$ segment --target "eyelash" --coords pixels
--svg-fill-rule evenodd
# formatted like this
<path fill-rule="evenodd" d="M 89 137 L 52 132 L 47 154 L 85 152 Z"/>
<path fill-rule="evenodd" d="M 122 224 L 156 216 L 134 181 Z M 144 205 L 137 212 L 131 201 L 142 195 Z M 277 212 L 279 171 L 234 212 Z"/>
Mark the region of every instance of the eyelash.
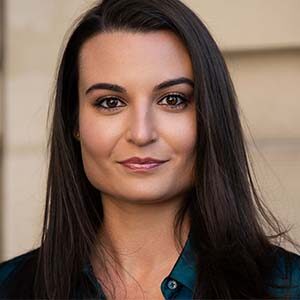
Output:
<path fill-rule="evenodd" d="M 165 95 L 160 101 L 171 96 L 180 98 L 183 102 L 177 105 L 173 105 L 163 104 L 167 106 L 168 106 L 173 110 L 178 110 L 183 109 L 189 104 L 189 100 L 183 94 L 177 93 L 172 93 Z M 101 106 L 105 101 L 113 99 L 116 100 L 121 101 L 118 97 L 114 96 L 107 96 L 109 97 L 101 98 L 97 99 L 94 104 L 98 109 L 106 111 L 113 111 L 118 110 L 119 107 L 123 107 L 124 106 L 110 107 L 105 107 Z"/>

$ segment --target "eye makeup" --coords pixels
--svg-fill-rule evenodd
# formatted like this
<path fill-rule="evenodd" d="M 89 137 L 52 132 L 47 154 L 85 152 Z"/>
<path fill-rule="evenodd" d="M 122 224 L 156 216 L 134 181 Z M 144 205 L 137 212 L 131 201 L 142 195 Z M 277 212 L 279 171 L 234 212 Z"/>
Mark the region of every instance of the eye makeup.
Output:
<path fill-rule="evenodd" d="M 188 106 L 190 101 L 184 94 L 180 93 L 169 93 L 160 98 L 162 99 L 158 101 L 158 103 L 165 102 L 164 104 L 158 104 L 161 105 L 165 106 L 168 108 L 172 110 L 181 110 L 187 107 Z M 101 110 L 110 112 L 119 110 L 122 106 L 123 107 L 127 105 L 114 106 L 119 102 L 124 104 L 124 101 L 119 98 L 121 97 L 115 96 L 106 96 L 104 97 L 98 98 L 93 104 L 96 108 Z M 167 102 L 170 101 L 170 100 L 177 103 L 175 104 L 171 104 Z"/>

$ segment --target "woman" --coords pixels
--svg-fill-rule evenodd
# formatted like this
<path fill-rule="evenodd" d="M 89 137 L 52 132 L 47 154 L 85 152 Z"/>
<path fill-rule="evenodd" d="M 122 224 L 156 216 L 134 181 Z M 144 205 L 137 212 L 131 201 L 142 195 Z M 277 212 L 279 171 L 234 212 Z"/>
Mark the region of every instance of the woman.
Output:
<path fill-rule="evenodd" d="M 140 299 L 264 299 L 277 298 L 295 299 L 300 296 L 300 257 L 276 245 L 275 238 L 281 236 L 292 242 L 286 232 L 282 232 L 275 218 L 263 205 L 257 194 L 250 173 L 233 85 L 220 51 L 204 25 L 194 13 L 178 0 L 105 0 L 84 14 L 69 37 L 59 66 L 54 100 L 51 133 L 49 140 L 50 158 L 43 234 L 40 247 L 4 263 L 0 266 L 0 296 L 6 298 L 38 298 L 56 299 L 79 298 Z M 275 234 L 270 237 L 265 232 L 271 228 Z"/>

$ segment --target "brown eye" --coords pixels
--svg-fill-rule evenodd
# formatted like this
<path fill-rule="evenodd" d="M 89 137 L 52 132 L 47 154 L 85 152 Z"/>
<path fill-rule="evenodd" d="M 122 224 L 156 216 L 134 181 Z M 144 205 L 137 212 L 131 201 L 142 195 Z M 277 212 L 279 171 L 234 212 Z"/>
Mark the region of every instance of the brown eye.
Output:
<path fill-rule="evenodd" d="M 107 101 L 107 104 L 110 109 L 111 108 L 115 107 L 115 105 L 116 105 L 118 100 L 112 98 L 110 99 L 105 100 Z"/>
<path fill-rule="evenodd" d="M 163 99 L 164 101 L 165 99 L 165 104 L 161 104 L 163 105 L 165 105 L 171 108 L 172 109 L 180 109 L 185 108 L 188 104 L 188 100 L 184 95 L 176 93 L 172 93 L 174 94 L 169 94 L 163 97 L 164 98 L 159 102 L 161 103 Z"/>
<path fill-rule="evenodd" d="M 168 95 L 166 98 L 167 103 L 171 105 L 176 105 L 178 100 L 178 97 L 173 95 Z"/>
<path fill-rule="evenodd" d="M 95 103 L 94 104 L 96 107 L 100 109 L 109 111 L 116 110 L 120 107 L 124 106 L 125 105 L 119 106 L 115 106 L 119 103 L 117 102 L 122 102 L 119 98 L 115 97 L 106 97 L 108 98 L 101 99 L 97 99 Z"/>

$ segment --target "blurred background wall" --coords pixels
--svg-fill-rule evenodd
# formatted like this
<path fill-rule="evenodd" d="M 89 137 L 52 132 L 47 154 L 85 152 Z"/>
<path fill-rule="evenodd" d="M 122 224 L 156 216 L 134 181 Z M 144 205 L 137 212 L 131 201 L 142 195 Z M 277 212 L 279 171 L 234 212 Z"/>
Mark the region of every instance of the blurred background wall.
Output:
<path fill-rule="evenodd" d="M 274 213 L 285 225 L 292 225 L 291 234 L 300 243 L 300 186 L 299 182 L 300 170 L 300 0 L 253 0 L 249 1 L 231 0 L 185 0 L 184 2 L 194 9 L 207 26 L 223 52 L 235 85 L 241 108 L 241 115 L 254 165 L 266 202 Z M 0 260 L 7 259 L 38 246 L 42 223 L 47 165 L 46 148 L 47 129 L 46 124 L 48 104 L 50 98 L 58 55 L 65 33 L 75 18 L 94 2 L 89 0 L 4 0 L 0 1 L 0 153 L 1 157 L 0 216 Z"/>

